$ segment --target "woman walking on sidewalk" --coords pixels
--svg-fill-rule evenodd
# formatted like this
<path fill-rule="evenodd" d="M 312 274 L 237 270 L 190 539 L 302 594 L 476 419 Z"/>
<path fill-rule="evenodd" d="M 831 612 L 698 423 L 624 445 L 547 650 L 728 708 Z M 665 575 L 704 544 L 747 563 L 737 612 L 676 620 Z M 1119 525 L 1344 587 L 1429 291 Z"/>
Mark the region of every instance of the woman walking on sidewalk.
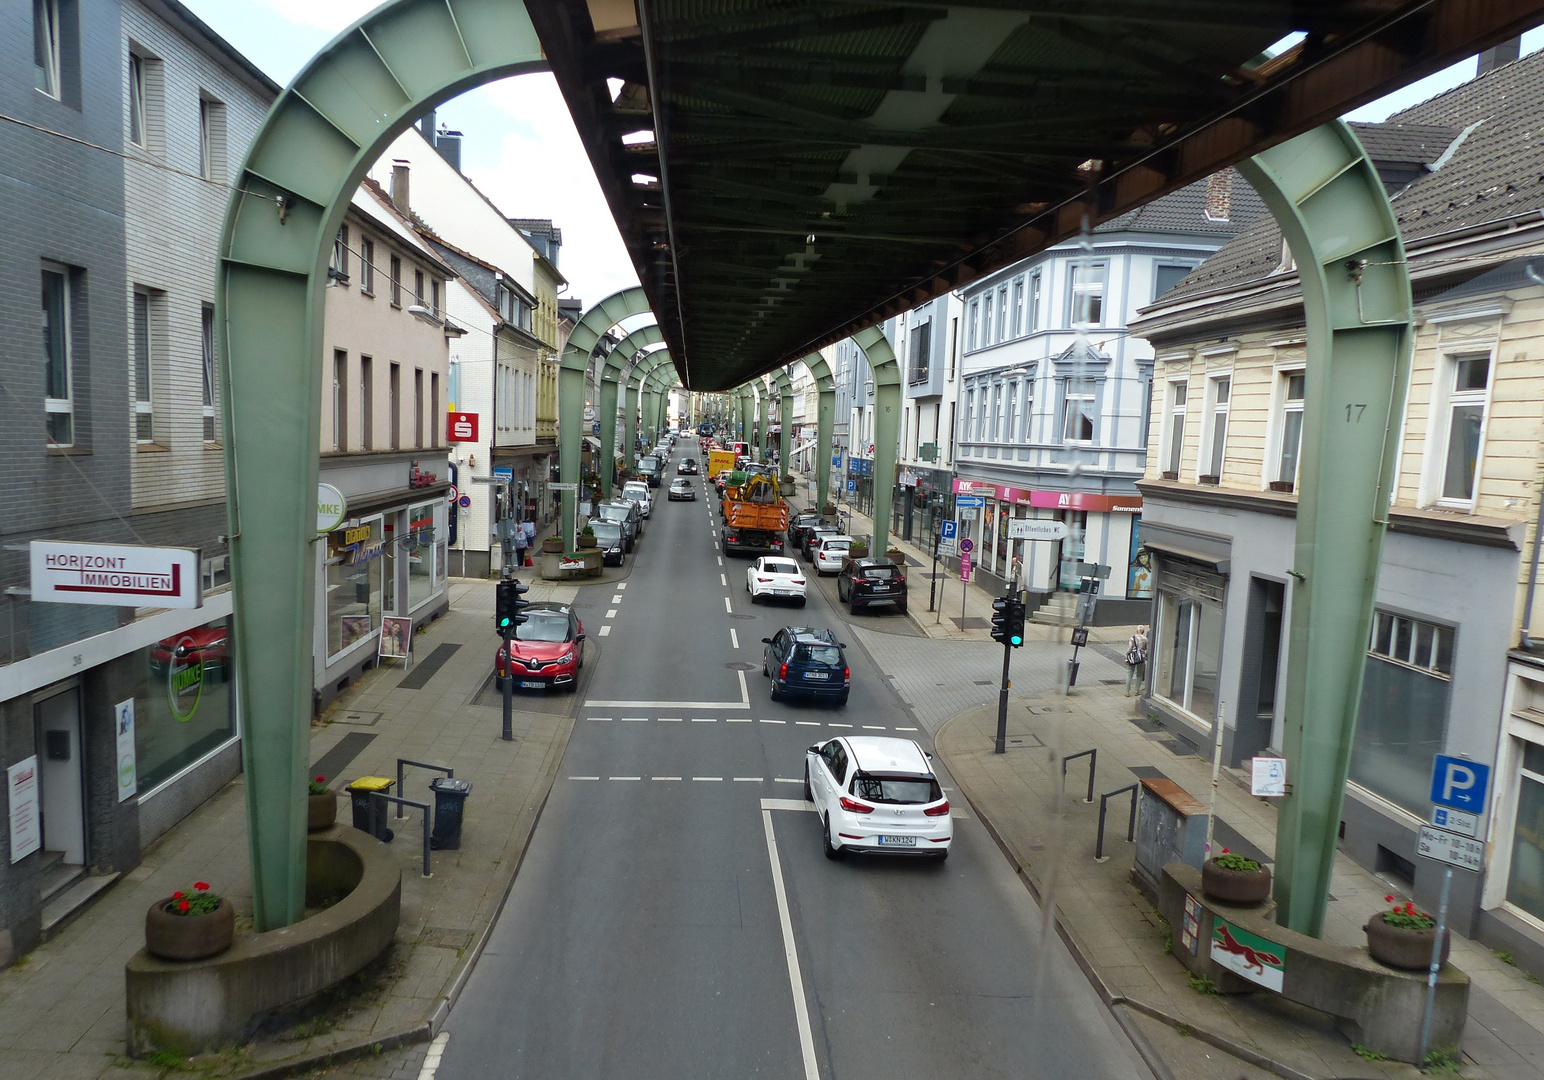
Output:
<path fill-rule="evenodd" d="M 1128 670 L 1125 695 L 1129 697 L 1140 693 L 1144 684 L 1148 651 L 1148 627 L 1142 624 L 1129 639 L 1125 660 Z"/>

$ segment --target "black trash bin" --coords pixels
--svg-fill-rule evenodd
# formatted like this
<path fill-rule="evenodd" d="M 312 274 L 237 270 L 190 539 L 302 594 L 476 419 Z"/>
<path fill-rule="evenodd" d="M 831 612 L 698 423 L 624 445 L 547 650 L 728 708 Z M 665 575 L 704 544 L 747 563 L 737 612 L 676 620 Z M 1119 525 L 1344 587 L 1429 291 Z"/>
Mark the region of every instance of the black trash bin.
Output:
<path fill-rule="evenodd" d="M 465 802 L 472 788 L 471 781 L 437 776 L 429 785 L 435 796 L 435 813 L 430 847 L 437 850 L 459 850 Z"/>
<path fill-rule="evenodd" d="M 396 780 L 383 777 L 361 777 L 349 784 L 347 788 L 351 799 L 352 823 L 355 828 L 370 833 L 383 842 L 391 842 L 395 833 L 387 826 L 388 804 L 383 803 L 378 811 L 372 831 L 371 812 L 371 792 L 378 792 L 388 795 Z"/>

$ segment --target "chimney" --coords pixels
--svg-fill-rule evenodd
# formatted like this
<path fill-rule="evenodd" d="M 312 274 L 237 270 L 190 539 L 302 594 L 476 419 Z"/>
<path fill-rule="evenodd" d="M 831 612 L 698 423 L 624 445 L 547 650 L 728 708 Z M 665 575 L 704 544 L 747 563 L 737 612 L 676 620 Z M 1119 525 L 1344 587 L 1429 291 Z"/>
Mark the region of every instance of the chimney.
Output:
<path fill-rule="evenodd" d="M 405 215 L 410 214 L 409 179 L 409 161 L 402 159 L 395 159 L 392 164 L 391 185 L 390 197 L 395 206 Z"/>
<path fill-rule="evenodd" d="M 443 129 L 435 135 L 433 143 L 439 155 L 459 173 L 461 170 L 461 154 L 462 132 Z"/>
<path fill-rule="evenodd" d="M 436 129 L 436 110 L 431 108 L 421 115 L 416 122 L 420 133 L 432 144 L 434 140 L 434 136 Z"/>
<path fill-rule="evenodd" d="M 1481 75 L 1519 59 L 1520 55 L 1521 36 L 1503 42 L 1479 54 L 1476 76 Z"/>
<path fill-rule="evenodd" d="M 1233 169 L 1226 168 L 1211 175 L 1208 180 L 1204 215 L 1208 220 L 1216 222 L 1226 222 L 1230 220 Z"/>

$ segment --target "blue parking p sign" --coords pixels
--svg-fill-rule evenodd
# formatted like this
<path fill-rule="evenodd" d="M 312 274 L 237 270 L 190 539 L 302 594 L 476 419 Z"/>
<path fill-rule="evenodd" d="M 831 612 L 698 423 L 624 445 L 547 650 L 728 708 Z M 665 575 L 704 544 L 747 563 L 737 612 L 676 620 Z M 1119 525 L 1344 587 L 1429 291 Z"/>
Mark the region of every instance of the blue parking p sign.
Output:
<path fill-rule="evenodd" d="M 945 520 L 941 522 L 941 528 L 940 535 L 942 540 L 953 542 L 957 535 L 957 522 L 953 520 Z"/>
<path fill-rule="evenodd" d="M 1430 799 L 1433 803 L 1476 814 L 1484 813 L 1490 767 L 1460 758 L 1444 755 L 1435 755 Z"/>

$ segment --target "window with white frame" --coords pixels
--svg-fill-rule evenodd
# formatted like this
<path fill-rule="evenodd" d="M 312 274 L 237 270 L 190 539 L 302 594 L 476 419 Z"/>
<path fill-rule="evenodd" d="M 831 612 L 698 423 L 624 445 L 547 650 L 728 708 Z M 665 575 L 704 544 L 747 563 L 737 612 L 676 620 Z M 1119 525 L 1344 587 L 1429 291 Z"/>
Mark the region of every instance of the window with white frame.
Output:
<path fill-rule="evenodd" d="M 999 287 L 997 293 L 997 320 L 995 341 L 999 343 L 1007 339 L 1008 297 L 1008 289 L 1006 285 Z"/>
<path fill-rule="evenodd" d="M 1011 443 L 1019 441 L 1018 427 L 1019 423 L 1019 406 L 1020 384 L 1016 379 L 1008 383 L 1007 392 L 1008 396 L 1006 424 L 1004 435 L 1004 440 Z"/>
<path fill-rule="evenodd" d="M 374 296 L 375 267 L 374 265 L 375 249 L 374 241 L 366 237 L 361 237 L 361 251 L 360 282 L 361 292 L 367 295 Z"/>
<path fill-rule="evenodd" d="M 1433 425 L 1442 438 L 1440 500 L 1447 503 L 1472 504 L 1475 492 L 1475 481 L 1481 450 L 1490 380 L 1491 354 L 1486 350 L 1444 356 L 1446 400 L 1439 413 L 1440 427 Z"/>
<path fill-rule="evenodd" d="M 72 285 L 68 269 L 59 264 L 45 263 L 42 269 L 42 325 L 46 423 L 48 443 L 52 446 L 66 447 L 74 445 L 73 416 L 73 394 Z"/>
<path fill-rule="evenodd" d="M 1025 280 L 1022 276 L 1014 280 L 1012 288 L 1013 295 L 1011 329 L 1011 336 L 1017 337 L 1023 333 L 1024 299 Z"/>
<path fill-rule="evenodd" d="M 199 124 L 200 174 L 205 180 L 222 181 L 226 178 L 226 137 L 227 131 L 226 108 L 223 102 L 201 95 L 199 105 Z"/>
<path fill-rule="evenodd" d="M 1101 263 L 1073 263 L 1069 268 L 1069 325 L 1099 325 L 1102 320 L 1102 304 L 1107 266 Z"/>
<path fill-rule="evenodd" d="M 349 249 L 350 235 L 348 225 L 342 225 L 335 237 L 330 267 L 329 277 L 335 279 L 341 283 L 346 284 L 349 278 Z"/>
<path fill-rule="evenodd" d="M 980 297 L 971 300 L 967 325 L 967 350 L 973 350 L 977 348 L 979 339 L 978 335 L 980 308 Z"/>
<path fill-rule="evenodd" d="M 1350 762 L 1350 780 L 1424 818 L 1429 810 L 1427 798 L 1433 756 L 1445 750 L 1455 637 L 1453 628 L 1399 613 L 1376 611 L 1373 618 Z"/>
<path fill-rule="evenodd" d="M 993 385 L 992 394 L 992 404 L 990 421 L 991 425 L 989 437 L 992 442 L 1000 441 L 1003 400 L 1003 385 L 998 383 Z"/>
<path fill-rule="evenodd" d="M 145 106 L 145 59 L 137 54 L 130 52 L 128 74 L 129 78 L 128 95 L 129 121 L 129 136 L 130 142 L 143 148 L 146 144 L 148 124 Z"/>
<path fill-rule="evenodd" d="M 147 290 L 137 288 L 133 294 L 134 415 L 136 443 L 149 444 L 154 442 L 154 355 L 159 346 L 153 326 L 151 296 Z"/>
<path fill-rule="evenodd" d="M 1096 397 L 1093 385 L 1084 380 L 1068 379 L 1064 413 L 1063 438 L 1065 442 L 1092 443 L 1095 438 L 1097 418 L 1096 411 Z"/>
<path fill-rule="evenodd" d="M 1039 327 L 1042 295 L 1042 273 L 1036 272 L 1030 276 L 1028 286 L 1028 299 L 1026 333 L 1034 333 Z"/>
<path fill-rule="evenodd" d="M 1231 388 L 1231 375 L 1209 377 L 1206 391 L 1208 415 L 1207 421 L 1202 428 L 1202 444 L 1198 461 L 1199 480 L 1206 483 L 1217 483 L 1221 475 L 1225 452 Z"/>
<path fill-rule="evenodd" d="M 61 33 L 60 0 L 33 0 L 33 12 L 35 88 L 50 97 L 58 99 L 62 95 L 61 76 Z"/>
<path fill-rule="evenodd" d="M 1306 377 L 1303 371 L 1278 373 L 1278 414 L 1275 425 L 1277 433 L 1270 480 L 1273 486 L 1282 490 L 1293 490 L 1296 482 L 1301 444 Z"/>
<path fill-rule="evenodd" d="M 1165 429 L 1164 478 L 1177 480 L 1181 467 L 1185 433 L 1188 387 L 1186 380 L 1171 381 L 1167 387 L 1168 406 L 1165 419 Z"/>
<path fill-rule="evenodd" d="M 215 443 L 218 439 L 215 402 L 216 394 L 215 322 L 213 305 L 205 303 L 201 309 L 201 397 L 203 438 L 206 443 Z"/>
<path fill-rule="evenodd" d="M 348 400 L 347 389 L 349 373 L 347 352 L 343 350 L 334 350 L 331 403 L 333 443 L 334 451 L 345 451 L 349 450 L 348 431 Z"/>

